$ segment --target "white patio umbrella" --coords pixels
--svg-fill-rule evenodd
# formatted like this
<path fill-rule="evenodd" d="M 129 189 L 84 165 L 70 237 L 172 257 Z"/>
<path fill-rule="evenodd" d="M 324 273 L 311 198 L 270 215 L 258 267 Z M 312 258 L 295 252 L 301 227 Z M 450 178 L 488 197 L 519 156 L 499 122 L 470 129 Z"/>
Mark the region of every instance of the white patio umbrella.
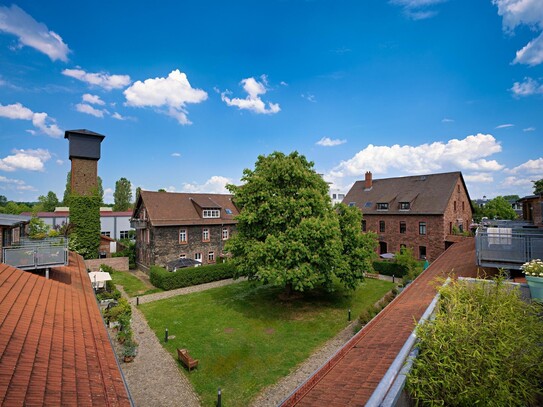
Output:
<path fill-rule="evenodd" d="M 89 277 L 94 288 L 102 288 L 105 286 L 105 282 L 111 280 L 112 280 L 111 275 L 107 272 L 89 272 Z"/>

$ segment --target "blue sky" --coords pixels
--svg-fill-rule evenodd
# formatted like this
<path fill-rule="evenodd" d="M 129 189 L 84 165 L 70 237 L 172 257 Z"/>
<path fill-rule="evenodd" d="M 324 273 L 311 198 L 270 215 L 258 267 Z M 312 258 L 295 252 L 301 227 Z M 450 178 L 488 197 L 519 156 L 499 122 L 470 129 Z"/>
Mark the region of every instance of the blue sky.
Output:
<path fill-rule="evenodd" d="M 532 193 L 532 181 L 543 177 L 543 0 L 349 0 L 205 1 L 117 2 L 23 1 L 13 3 L 0 2 L 0 194 L 14 200 L 35 200 L 52 189 L 61 199 L 70 165 L 64 130 L 85 128 L 105 135 L 99 169 L 106 191 L 105 200 L 111 202 L 115 181 L 124 176 L 142 189 L 196 192 L 225 192 L 225 183 L 239 183 L 244 168 L 252 168 L 259 154 L 298 151 L 314 162 L 316 170 L 337 189 L 345 191 L 369 169 L 375 178 L 462 170 L 472 198 Z"/>

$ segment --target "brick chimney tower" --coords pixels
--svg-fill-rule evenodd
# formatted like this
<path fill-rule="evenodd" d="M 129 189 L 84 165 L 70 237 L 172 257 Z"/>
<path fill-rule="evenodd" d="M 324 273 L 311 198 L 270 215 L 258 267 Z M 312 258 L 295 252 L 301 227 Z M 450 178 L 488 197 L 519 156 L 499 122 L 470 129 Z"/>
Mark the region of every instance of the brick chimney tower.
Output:
<path fill-rule="evenodd" d="M 365 189 L 368 190 L 372 188 L 372 173 L 369 171 L 368 170 L 365 174 Z"/>
<path fill-rule="evenodd" d="M 105 136 L 85 129 L 79 130 L 69 130 L 65 132 L 65 137 L 69 142 L 69 158 L 71 161 L 71 192 L 78 195 L 85 196 L 90 196 L 98 187 L 98 181 L 97 164 L 100 157 L 100 145 Z"/>

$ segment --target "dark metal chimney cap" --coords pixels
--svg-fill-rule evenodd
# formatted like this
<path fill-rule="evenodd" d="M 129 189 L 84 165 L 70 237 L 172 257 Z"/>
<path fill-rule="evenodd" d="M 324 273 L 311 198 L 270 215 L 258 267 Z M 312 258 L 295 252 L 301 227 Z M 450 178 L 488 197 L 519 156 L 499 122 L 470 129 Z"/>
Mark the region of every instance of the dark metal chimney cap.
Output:
<path fill-rule="evenodd" d="M 69 140 L 69 156 L 70 160 L 73 158 L 79 158 L 95 160 L 100 160 L 100 144 L 106 136 L 84 129 L 80 130 L 67 130 L 65 133 L 65 138 Z"/>

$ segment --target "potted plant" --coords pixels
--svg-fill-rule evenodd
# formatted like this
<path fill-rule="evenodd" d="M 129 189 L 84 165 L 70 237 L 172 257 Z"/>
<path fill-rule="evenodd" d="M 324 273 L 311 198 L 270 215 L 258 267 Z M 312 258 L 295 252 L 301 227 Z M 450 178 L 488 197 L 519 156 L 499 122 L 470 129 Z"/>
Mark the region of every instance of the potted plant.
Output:
<path fill-rule="evenodd" d="M 521 266 L 521 270 L 524 272 L 530 291 L 532 299 L 543 302 L 543 262 L 539 259 L 534 259 L 526 263 Z"/>
<path fill-rule="evenodd" d="M 137 343 L 132 340 L 126 340 L 123 346 L 123 351 L 122 353 L 124 362 L 127 363 L 132 362 L 135 357 L 137 353 Z"/>

